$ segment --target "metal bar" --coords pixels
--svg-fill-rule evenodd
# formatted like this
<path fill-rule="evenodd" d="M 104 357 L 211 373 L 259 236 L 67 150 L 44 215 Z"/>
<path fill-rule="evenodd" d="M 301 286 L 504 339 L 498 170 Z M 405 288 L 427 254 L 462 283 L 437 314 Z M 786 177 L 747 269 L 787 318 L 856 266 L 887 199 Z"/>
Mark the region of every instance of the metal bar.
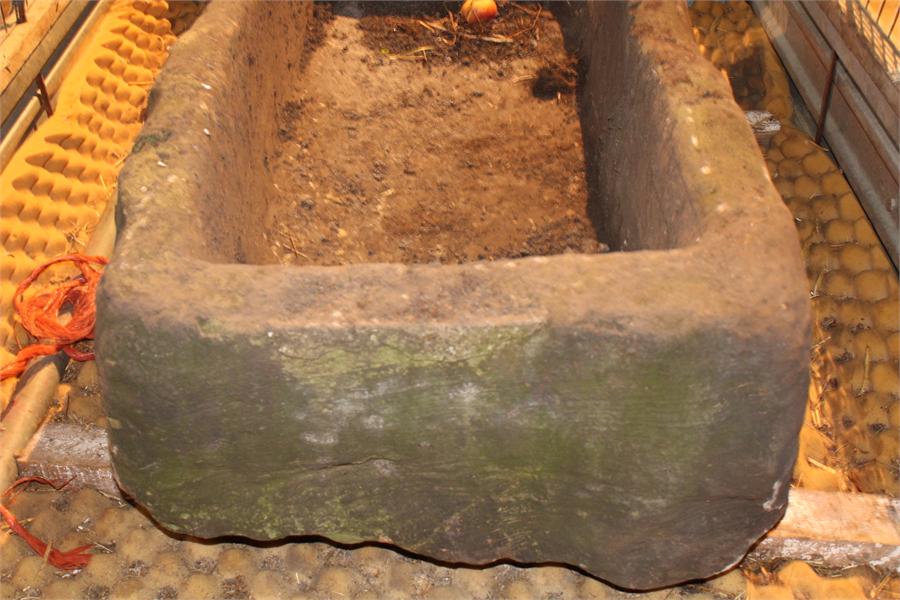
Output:
<path fill-rule="evenodd" d="M 807 3 L 801 2 L 796 5 L 802 9 L 802 13 L 805 17 L 805 21 L 813 26 L 808 32 L 806 27 L 797 27 L 801 34 L 811 48 L 822 48 L 814 52 L 816 61 L 825 68 L 824 54 L 828 49 L 834 54 L 838 49 L 834 42 L 823 30 L 820 23 L 811 13 Z M 846 66 L 842 60 L 843 73 L 860 93 L 864 90 L 865 104 L 875 115 L 879 125 L 886 131 L 896 126 L 894 121 L 888 122 L 883 121 L 876 111 L 872 111 L 872 106 L 868 104 L 868 98 L 872 93 Z M 867 19 L 869 26 L 879 27 L 874 22 L 870 13 L 863 11 L 862 15 Z M 828 63 L 829 69 L 826 81 L 826 87 L 834 76 L 831 74 L 833 63 Z M 895 161 L 891 160 L 884 164 L 888 169 L 895 169 Z M 803 78 L 800 73 L 791 73 L 792 79 Z M 804 97 L 804 101 L 811 106 L 811 98 Z M 843 90 L 839 88 L 838 92 L 848 101 Z M 859 0 L 853 0 L 855 7 L 860 8 Z M 776 44 L 779 54 L 787 48 L 780 47 Z M 872 135 L 872 131 L 864 127 L 868 135 Z M 788 10 L 798 17 L 801 13 Z M 892 143 L 889 148 L 897 148 L 896 143 Z M 891 47 L 896 53 L 896 49 L 891 42 Z M 890 98 L 894 98 L 893 87 Z M 855 115 L 855 119 L 859 120 L 859 115 Z M 851 61 L 853 56 L 851 52 Z"/>
<path fill-rule="evenodd" d="M 895 86 L 881 62 L 869 51 L 867 41 L 860 35 L 850 35 L 850 32 L 841 33 L 838 24 L 850 25 L 848 21 L 842 21 L 840 14 L 823 4 L 811 5 L 805 2 L 802 7 L 805 13 L 815 27 L 839 57 L 841 68 L 850 78 L 870 104 L 879 124 L 885 130 L 895 146 L 900 142 L 900 125 L 895 98 L 897 94 Z M 822 60 L 823 75 L 827 75 L 828 64 Z M 820 54 L 826 58 L 829 51 L 825 50 Z"/>
<path fill-rule="evenodd" d="M 895 10 L 895 14 L 890 27 L 887 33 L 889 38 L 891 37 L 894 29 L 898 21 L 898 17 L 900 17 L 900 5 L 899 3 Z"/>
<path fill-rule="evenodd" d="M 19 24 L 27 22 L 26 8 L 25 5 L 24 0 L 12 0 L 14 9 L 16 14 L 16 23 Z"/>
<path fill-rule="evenodd" d="M 880 23 L 880 20 L 887 3 L 887 2 L 888 1 L 884 0 L 883 1 L 880 8 L 879 9 L 877 17 L 875 19 L 876 23 Z"/>
<path fill-rule="evenodd" d="M 54 0 L 52 8 L 38 15 L 36 11 L 32 11 L 30 24 L 16 27 L 34 27 L 34 32 L 28 34 L 28 42 L 21 47 L 28 53 L 19 51 L 12 55 L 7 69 L 0 71 L 0 120 L 6 121 L 8 117 L 16 112 L 17 106 L 23 98 L 30 96 L 33 90 L 33 82 L 38 72 L 44 72 L 52 96 L 54 89 L 45 67 L 57 56 L 67 37 L 80 20 L 85 18 L 92 5 L 85 0 Z"/>
<path fill-rule="evenodd" d="M 815 141 L 817 145 L 821 144 L 824 131 L 825 122 L 832 94 L 836 68 L 838 61 L 838 56 L 836 51 L 832 50 L 832 58 L 828 73 L 818 116 L 816 128 Z"/>
<path fill-rule="evenodd" d="M 36 86 L 36 93 L 43 109 L 48 117 L 53 116 L 53 108 L 51 104 L 50 97 L 42 74 L 39 72 L 34 81 Z"/>

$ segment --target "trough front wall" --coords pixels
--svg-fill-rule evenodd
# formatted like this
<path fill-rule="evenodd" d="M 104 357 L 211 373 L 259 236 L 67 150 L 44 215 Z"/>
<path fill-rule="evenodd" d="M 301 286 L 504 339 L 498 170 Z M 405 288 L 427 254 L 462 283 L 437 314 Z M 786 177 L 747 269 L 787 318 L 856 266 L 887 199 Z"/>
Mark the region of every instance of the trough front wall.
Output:
<path fill-rule="evenodd" d="M 109 420 L 117 477 L 122 485 L 166 527 L 196 536 L 241 535 L 267 540 L 293 534 L 316 534 L 347 543 L 378 539 L 440 559 L 476 564 L 501 559 L 570 562 L 621 585 L 647 588 L 719 571 L 738 558 L 782 514 L 790 471 L 791 435 L 774 426 L 784 407 L 767 390 L 796 388 L 790 370 L 768 370 L 767 356 L 747 351 L 747 346 L 765 347 L 765 338 L 738 339 L 731 330 L 697 330 L 663 339 L 636 336 L 609 322 L 566 326 L 550 324 L 540 311 L 526 311 L 478 323 L 385 324 L 341 328 L 318 322 L 235 334 L 232 325 L 190 310 L 177 322 L 114 314 L 115 332 L 103 332 L 103 355 L 142 357 L 104 370 L 106 389 L 115 402 Z"/>

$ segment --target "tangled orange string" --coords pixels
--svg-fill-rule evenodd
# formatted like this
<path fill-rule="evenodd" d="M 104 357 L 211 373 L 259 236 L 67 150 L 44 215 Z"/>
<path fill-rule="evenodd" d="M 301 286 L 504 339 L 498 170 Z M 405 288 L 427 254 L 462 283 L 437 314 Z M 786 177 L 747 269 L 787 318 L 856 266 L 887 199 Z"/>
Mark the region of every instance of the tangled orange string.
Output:
<path fill-rule="evenodd" d="M 17 288 L 14 299 L 15 308 L 25 329 L 40 342 L 23 348 L 11 363 L 0 369 L 0 380 L 20 375 L 25 369 L 29 361 L 35 357 L 54 354 L 61 350 L 73 359 L 81 361 L 94 359 L 93 352 L 82 352 L 73 346 L 80 341 L 93 338 L 96 315 L 95 294 L 102 272 L 90 265 L 107 265 L 109 260 L 104 257 L 73 254 L 54 259 L 36 268 Z M 64 282 L 52 290 L 33 295 L 26 300 L 25 292 L 36 279 L 50 266 L 65 262 L 72 262 L 80 269 L 81 275 Z M 60 312 L 65 309 L 72 317 L 64 323 L 60 321 Z"/>
<path fill-rule="evenodd" d="M 0 515 L 6 522 L 11 531 L 23 539 L 33 550 L 38 555 L 44 557 L 46 561 L 58 569 L 65 570 L 73 570 L 85 568 L 90 560 L 92 555 L 86 552 L 93 547 L 93 544 L 84 545 L 65 552 L 55 549 L 32 534 L 21 524 L 7 507 L 0 503 Z M 0 502 L 4 502 L 18 487 L 31 482 L 49 485 L 58 490 L 62 489 L 68 482 L 54 482 L 41 477 L 30 476 L 18 479 L 3 494 L 0 498 Z"/>

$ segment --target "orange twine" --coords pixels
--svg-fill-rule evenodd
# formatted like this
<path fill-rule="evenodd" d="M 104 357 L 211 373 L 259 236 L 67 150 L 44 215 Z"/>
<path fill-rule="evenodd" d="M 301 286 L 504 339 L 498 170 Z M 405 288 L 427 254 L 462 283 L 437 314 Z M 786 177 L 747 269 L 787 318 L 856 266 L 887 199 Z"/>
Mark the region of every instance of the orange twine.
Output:
<path fill-rule="evenodd" d="M 54 259 L 38 267 L 17 287 L 14 299 L 15 308 L 25 329 L 33 336 L 43 342 L 25 347 L 16 356 L 14 360 L 0 371 L 0 380 L 18 376 L 25 370 L 29 361 L 35 357 L 54 354 L 61 350 L 74 360 L 83 361 L 94 359 L 94 352 L 82 352 L 74 347 L 77 342 L 93 338 L 96 315 L 95 294 L 102 272 L 90 264 L 107 265 L 109 260 L 104 257 L 73 254 Z M 48 267 L 63 262 L 71 262 L 77 265 L 82 274 L 59 285 L 53 290 L 36 294 L 26 300 L 24 296 L 26 290 Z M 65 308 L 70 309 L 71 318 L 65 323 L 60 322 L 60 311 Z"/>
<path fill-rule="evenodd" d="M 74 570 L 84 568 L 90 560 L 92 555 L 85 552 L 93 547 L 93 544 L 84 545 L 65 552 L 53 548 L 29 532 L 21 525 L 8 508 L 0 503 L 0 514 L 6 522 L 9 528 L 26 542 L 37 555 L 44 557 L 46 561 L 58 569 L 65 570 Z M 68 481 L 60 483 L 51 481 L 41 477 L 30 476 L 17 479 L 3 494 L 0 500 L 6 499 L 17 487 L 31 482 L 49 485 L 59 490 L 69 483 Z"/>

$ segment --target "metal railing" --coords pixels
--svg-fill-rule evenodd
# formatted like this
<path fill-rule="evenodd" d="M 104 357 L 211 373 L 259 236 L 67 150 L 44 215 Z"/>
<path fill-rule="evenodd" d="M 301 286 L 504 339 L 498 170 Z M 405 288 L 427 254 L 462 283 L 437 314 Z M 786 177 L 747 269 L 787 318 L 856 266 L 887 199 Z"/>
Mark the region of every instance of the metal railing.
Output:
<path fill-rule="evenodd" d="M 894 82 L 900 83 L 900 53 L 895 42 L 895 37 L 900 40 L 900 2 L 887 0 L 846 0 L 846 11 L 849 19 L 867 40 L 873 53 L 882 64 Z"/>
<path fill-rule="evenodd" d="M 889 39 L 893 39 L 893 34 L 898 21 L 898 17 L 900 17 L 900 3 L 893 3 L 893 9 L 888 9 L 886 14 L 886 9 L 891 2 L 887 0 L 882 0 L 876 10 L 877 0 L 873 4 L 873 0 L 866 0 L 864 7 L 870 15 L 874 15 L 874 20 L 881 30 Z M 890 25 L 885 28 L 883 23 L 887 23 L 890 20 Z"/>

